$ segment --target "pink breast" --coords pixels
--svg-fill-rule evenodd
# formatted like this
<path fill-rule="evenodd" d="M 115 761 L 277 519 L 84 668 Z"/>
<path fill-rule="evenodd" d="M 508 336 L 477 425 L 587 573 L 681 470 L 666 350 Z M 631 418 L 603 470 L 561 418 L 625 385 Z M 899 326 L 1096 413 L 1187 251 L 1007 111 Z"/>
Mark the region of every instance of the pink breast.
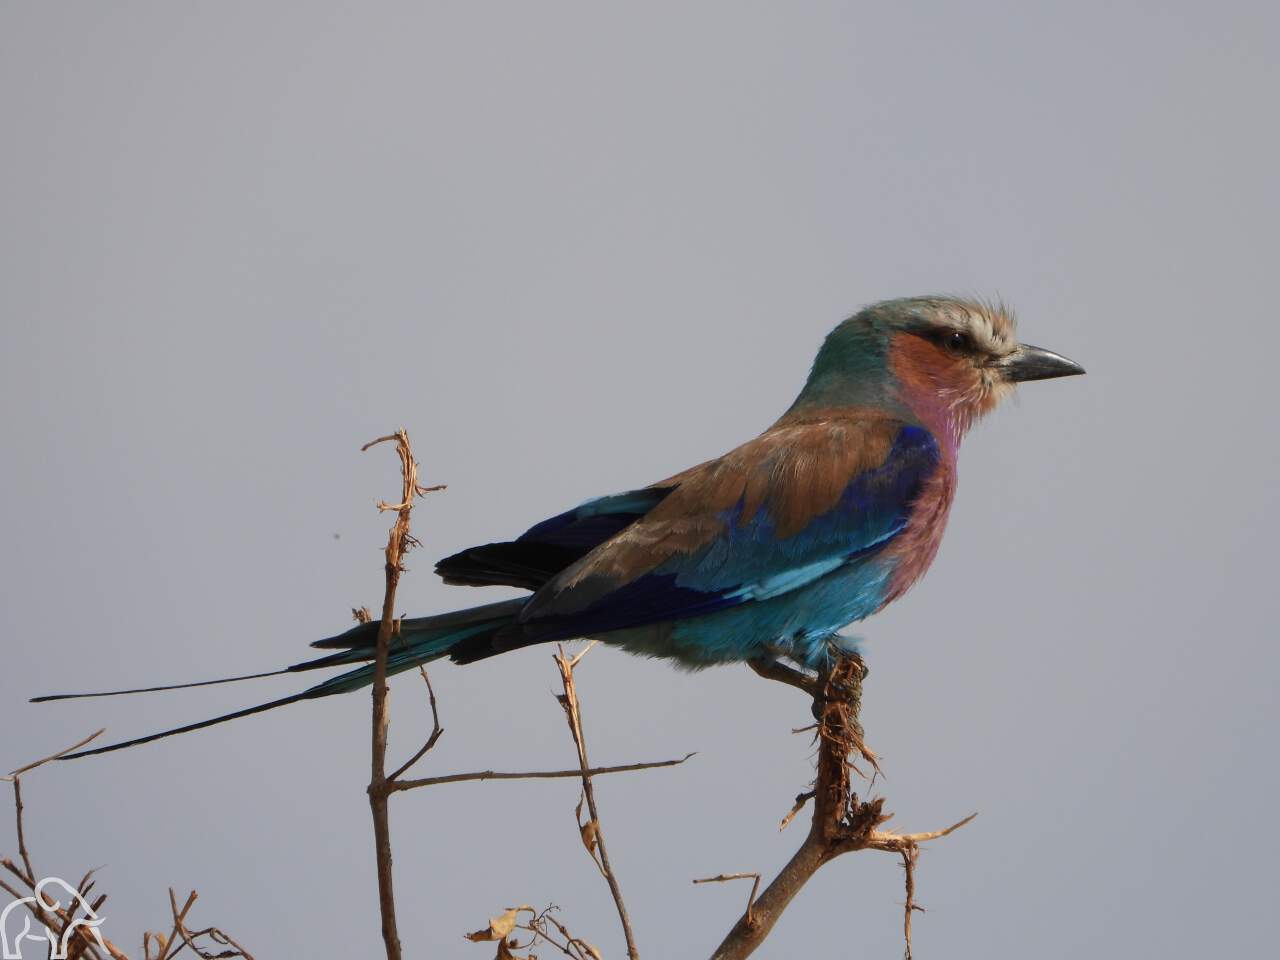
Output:
<path fill-rule="evenodd" d="M 956 486 L 956 474 L 954 458 L 944 455 L 933 475 L 926 481 L 923 491 L 914 503 L 906 528 L 890 545 L 887 555 L 897 562 L 883 602 L 887 604 L 905 593 L 928 569 L 935 557 L 943 534 Z"/>

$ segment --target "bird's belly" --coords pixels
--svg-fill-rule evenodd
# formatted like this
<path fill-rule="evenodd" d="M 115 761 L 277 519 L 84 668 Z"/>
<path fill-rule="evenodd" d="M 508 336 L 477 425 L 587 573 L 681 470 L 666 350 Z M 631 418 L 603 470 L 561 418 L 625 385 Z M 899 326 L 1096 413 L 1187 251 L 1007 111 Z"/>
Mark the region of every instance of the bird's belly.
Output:
<path fill-rule="evenodd" d="M 873 614 L 883 606 L 894 565 L 879 558 L 859 558 L 798 589 L 767 599 L 696 617 L 610 633 L 598 638 L 639 655 L 671 659 L 690 669 L 781 654 L 808 664 L 815 664 L 825 651 L 828 638 L 841 628 Z"/>

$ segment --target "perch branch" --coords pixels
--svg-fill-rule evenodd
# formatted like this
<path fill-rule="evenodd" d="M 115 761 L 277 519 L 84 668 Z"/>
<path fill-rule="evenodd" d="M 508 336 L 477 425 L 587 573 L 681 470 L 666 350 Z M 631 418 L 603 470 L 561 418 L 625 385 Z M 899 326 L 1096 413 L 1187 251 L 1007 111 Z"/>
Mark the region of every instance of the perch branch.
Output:
<path fill-rule="evenodd" d="M 833 654 L 812 684 L 806 675 L 778 664 L 757 662 L 750 665 L 759 675 L 803 689 L 813 695 L 813 713 L 817 720 L 817 770 L 812 794 L 802 792 L 782 825 L 788 824 L 810 798 L 814 802 L 810 830 L 792 858 L 737 922 L 713 954 L 713 960 L 740 960 L 751 955 L 768 936 L 782 913 L 816 871 L 839 855 L 863 849 L 873 849 L 900 854 L 907 865 L 907 902 L 904 932 L 910 953 L 910 914 L 919 909 L 914 900 L 914 866 L 920 843 L 943 837 L 972 820 L 971 816 L 944 830 L 914 834 L 898 834 L 878 829 L 891 816 L 883 813 L 884 798 L 860 800 L 852 789 L 852 755 L 856 754 L 879 772 L 875 754 L 866 746 L 859 717 L 865 668 L 860 656 Z"/>
<path fill-rule="evenodd" d="M 807 693 L 815 698 L 820 692 L 820 679 L 788 666 L 775 659 L 762 658 L 748 661 L 748 666 L 761 677 L 790 685 Z"/>

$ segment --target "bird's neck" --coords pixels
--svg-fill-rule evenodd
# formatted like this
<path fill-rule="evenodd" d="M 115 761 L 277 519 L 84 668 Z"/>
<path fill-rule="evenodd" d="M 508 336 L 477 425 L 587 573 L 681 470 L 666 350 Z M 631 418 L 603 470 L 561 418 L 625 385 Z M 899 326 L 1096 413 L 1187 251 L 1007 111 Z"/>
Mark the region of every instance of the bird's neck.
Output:
<path fill-rule="evenodd" d="M 778 423 L 837 417 L 874 415 L 923 426 L 935 436 L 948 459 L 954 462 L 962 438 L 979 413 L 962 393 L 930 367 L 930 348 L 916 337 L 883 338 L 865 330 L 841 326 L 828 337 L 818 355 L 802 391 Z"/>
<path fill-rule="evenodd" d="M 865 418 L 871 416 L 924 426 L 938 440 L 948 458 L 954 461 L 962 438 L 970 423 L 956 407 L 934 392 L 911 383 L 903 383 L 883 368 L 867 368 L 861 375 L 851 376 L 844 370 L 840 376 L 823 376 L 817 365 L 799 396 L 778 422 L 782 424 L 824 419 Z"/>
<path fill-rule="evenodd" d="M 891 419 L 911 423 L 921 423 L 910 408 L 902 400 L 884 369 L 873 362 L 859 362 L 862 358 L 842 358 L 838 367 L 824 365 L 826 357 L 820 356 L 800 394 L 780 419 L 779 424 L 831 419 Z"/>
<path fill-rule="evenodd" d="M 832 402 L 823 402 L 824 398 L 799 398 L 773 426 L 780 427 L 816 421 L 864 420 L 892 420 L 925 428 L 938 442 L 945 461 L 953 470 L 957 460 L 959 444 L 966 426 L 956 421 L 945 405 L 926 403 L 911 404 L 907 399 L 891 395 L 887 397 L 876 396 L 872 402 L 859 402 L 858 397 L 841 397 Z"/>

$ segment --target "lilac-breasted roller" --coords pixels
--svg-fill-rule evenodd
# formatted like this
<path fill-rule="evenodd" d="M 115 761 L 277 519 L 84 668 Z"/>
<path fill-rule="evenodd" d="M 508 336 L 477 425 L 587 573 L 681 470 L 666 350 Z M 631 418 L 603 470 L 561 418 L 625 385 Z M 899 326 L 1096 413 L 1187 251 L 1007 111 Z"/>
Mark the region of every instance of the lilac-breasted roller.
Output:
<path fill-rule="evenodd" d="M 650 486 L 594 499 L 532 527 L 514 540 L 474 547 L 439 561 L 436 572 L 450 584 L 515 586 L 532 591 L 528 596 L 435 616 L 404 620 L 388 662 L 391 674 L 443 657 L 464 664 L 534 644 L 590 637 L 641 655 L 668 659 L 685 668 L 782 657 L 812 668 L 840 644 L 837 631 L 878 611 L 921 578 L 936 554 L 956 487 L 957 451 L 966 430 L 1022 382 L 1085 373 L 1078 364 L 1050 351 L 1016 342 L 1012 314 L 1004 308 L 948 296 L 886 301 L 863 309 L 830 332 L 797 399 L 779 420 L 757 437 L 728 452 Z M 208 720 L 76 755 L 111 751 L 293 703 L 358 689 L 372 683 L 376 620 L 311 645 L 332 652 L 272 673 L 354 667 L 299 693 Z M 173 689 L 246 678 L 144 689 Z"/>

